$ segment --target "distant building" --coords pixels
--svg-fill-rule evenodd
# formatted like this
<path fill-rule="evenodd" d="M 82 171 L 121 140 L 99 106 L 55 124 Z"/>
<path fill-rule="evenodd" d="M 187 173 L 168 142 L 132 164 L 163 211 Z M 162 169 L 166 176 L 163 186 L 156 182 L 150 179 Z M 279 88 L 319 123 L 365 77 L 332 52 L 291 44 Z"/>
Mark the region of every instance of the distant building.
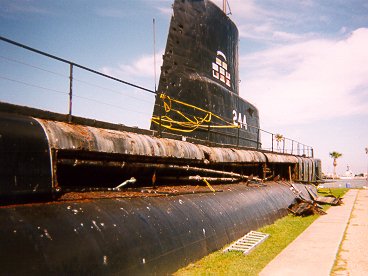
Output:
<path fill-rule="evenodd" d="M 350 169 L 349 165 L 347 165 L 347 169 L 344 174 L 344 175 L 339 178 L 343 179 L 350 179 L 354 178 L 354 174 Z"/>

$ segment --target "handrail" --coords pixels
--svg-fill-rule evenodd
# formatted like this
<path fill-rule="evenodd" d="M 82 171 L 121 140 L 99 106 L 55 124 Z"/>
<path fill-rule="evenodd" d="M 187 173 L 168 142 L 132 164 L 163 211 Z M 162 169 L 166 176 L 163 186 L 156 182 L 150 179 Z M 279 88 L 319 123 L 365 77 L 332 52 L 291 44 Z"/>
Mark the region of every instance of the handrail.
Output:
<path fill-rule="evenodd" d="M 271 148 L 269 149 L 272 152 L 276 152 L 286 154 L 293 154 L 301 156 L 313 157 L 314 153 L 312 147 L 306 145 L 291 139 L 281 136 L 283 138 L 277 142 L 277 146 L 275 149 L 274 142 L 275 138 L 277 134 L 267 131 L 255 126 L 247 125 L 247 127 L 255 129 L 257 136 L 256 140 L 251 139 L 246 137 L 241 137 L 240 133 L 245 131 L 239 127 L 236 135 L 231 134 L 227 133 L 223 133 L 223 135 L 230 136 L 236 138 L 237 144 L 228 144 L 234 146 L 239 146 L 239 140 L 246 140 L 251 141 L 256 143 L 256 149 L 269 150 L 264 148 L 260 148 L 261 142 L 260 138 L 261 134 L 266 134 L 271 135 Z M 69 65 L 69 113 L 68 113 L 70 121 L 72 117 L 73 89 L 73 66 L 81 69 L 95 74 L 118 82 L 141 90 L 147 92 L 155 94 L 157 97 L 159 92 L 122 80 L 87 67 L 65 59 L 56 56 L 39 50 L 17 42 L 4 37 L 0 36 L 0 40 L 19 47 L 30 51 L 36 53 Z M 161 116 L 159 116 L 159 136 L 163 135 L 162 134 L 162 123 Z M 291 149 L 286 148 L 285 143 L 287 141 L 291 141 Z M 282 148 L 280 148 L 279 144 L 282 140 Z M 233 122 L 228 122 L 229 124 L 233 124 Z M 296 149 L 293 147 L 296 143 Z M 207 128 L 210 130 L 210 127 Z"/>
<path fill-rule="evenodd" d="M 1 36 L 0 35 L 0 40 L 4 41 L 6 42 L 17 46 L 28 50 L 39 54 L 59 61 L 79 68 L 90 72 L 99 75 L 113 80 L 139 89 L 146 91 L 150 93 L 156 94 L 156 92 L 147 88 L 133 84 L 134 83 L 127 82 L 109 75 L 100 72 L 90 68 L 81 65 L 65 59 L 55 56 L 39 50 L 14 41 Z"/>

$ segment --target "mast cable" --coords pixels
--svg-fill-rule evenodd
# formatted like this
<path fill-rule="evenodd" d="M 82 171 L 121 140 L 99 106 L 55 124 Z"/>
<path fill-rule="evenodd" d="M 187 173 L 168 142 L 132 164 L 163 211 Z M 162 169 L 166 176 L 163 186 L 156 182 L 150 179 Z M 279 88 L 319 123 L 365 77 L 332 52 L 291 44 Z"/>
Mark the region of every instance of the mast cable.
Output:
<path fill-rule="evenodd" d="M 228 15 L 232 15 L 231 9 L 229 4 L 228 0 L 225 0 L 228 8 L 229 9 L 229 13 L 225 14 Z"/>

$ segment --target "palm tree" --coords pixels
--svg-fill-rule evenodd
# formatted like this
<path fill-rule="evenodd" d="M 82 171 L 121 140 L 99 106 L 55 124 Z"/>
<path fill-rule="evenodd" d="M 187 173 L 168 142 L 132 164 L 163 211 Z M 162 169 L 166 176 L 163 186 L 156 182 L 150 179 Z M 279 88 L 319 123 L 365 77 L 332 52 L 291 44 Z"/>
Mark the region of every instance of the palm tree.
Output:
<path fill-rule="evenodd" d="M 334 151 L 332 152 L 329 153 L 329 154 L 332 159 L 333 157 L 333 164 L 334 168 L 333 177 L 334 178 L 336 177 L 336 173 L 337 159 L 342 156 L 342 154 L 338 152 Z"/>
<path fill-rule="evenodd" d="M 275 137 L 275 139 L 277 143 L 277 149 L 280 153 L 280 149 L 279 144 L 282 140 L 283 141 L 284 138 L 283 135 L 279 134 L 276 134 Z"/>

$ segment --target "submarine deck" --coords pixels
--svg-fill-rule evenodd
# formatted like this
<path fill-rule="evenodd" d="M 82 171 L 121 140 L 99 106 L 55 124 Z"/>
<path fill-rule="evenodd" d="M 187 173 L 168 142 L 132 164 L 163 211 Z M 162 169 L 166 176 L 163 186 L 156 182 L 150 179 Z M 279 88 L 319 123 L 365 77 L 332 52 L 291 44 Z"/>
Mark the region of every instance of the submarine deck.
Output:
<path fill-rule="evenodd" d="M 172 196 L 188 194 L 213 193 L 227 191 L 231 191 L 235 187 L 247 187 L 250 189 L 265 186 L 265 184 L 256 183 L 248 184 L 245 182 L 235 184 L 215 184 L 210 186 L 216 191 L 214 192 L 208 187 L 201 185 L 178 185 L 168 186 L 170 185 L 151 187 L 128 188 L 122 191 L 99 191 L 77 192 L 70 192 L 63 195 L 59 200 L 76 200 L 106 198 L 120 198 L 143 197 L 168 196 Z M 269 185 L 275 185 L 274 181 L 266 184 Z"/>
<path fill-rule="evenodd" d="M 26 201 L 22 200 L 18 202 L 16 201 L 7 201 L 3 199 L 2 204 L 0 204 L 0 208 L 5 208 L 23 205 L 48 204 L 54 204 L 68 202 L 79 202 L 104 199 L 122 199 L 137 198 L 158 197 L 177 196 L 184 195 L 197 194 L 220 193 L 234 190 L 237 188 L 245 188 L 251 190 L 260 189 L 264 187 L 271 187 L 280 184 L 290 187 L 290 182 L 278 181 L 268 181 L 263 183 L 259 182 L 251 182 L 241 181 L 243 182 L 228 184 L 211 184 L 209 188 L 205 183 L 196 185 L 162 185 L 154 187 L 150 186 L 134 187 L 125 188 L 120 190 L 115 190 L 112 188 L 106 188 L 102 189 L 96 188 L 89 188 L 85 187 L 78 190 L 70 190 L 61 194 L 58 198 L 44 198 L 42 197 L 30 198 Z"/>

